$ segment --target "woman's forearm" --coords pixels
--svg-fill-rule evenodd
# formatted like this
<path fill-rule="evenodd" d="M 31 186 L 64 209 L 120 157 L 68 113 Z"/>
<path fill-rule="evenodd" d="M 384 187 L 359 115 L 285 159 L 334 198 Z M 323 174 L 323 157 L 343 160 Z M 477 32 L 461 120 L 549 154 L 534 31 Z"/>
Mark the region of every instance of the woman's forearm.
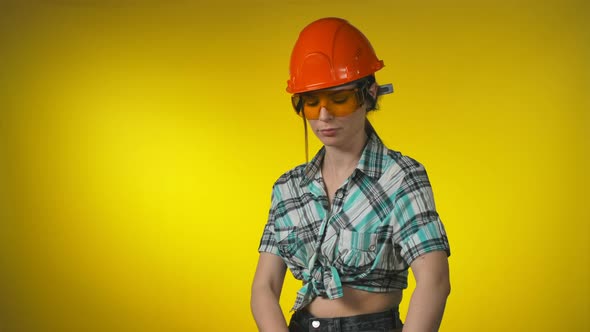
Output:
<path fill-rule="evenodd" d="M 287 324 L 279 304 L 279 297 L 272 291 L 270 287 L 260 287 L 253 290 L 251 300 L 251 309 L 259 331 L 264 332 L 268 331 L 271 332 L 277 331 L 278 332 L 288 332 Z"/>
<path fill-rule="evenodd" d="M 403 330 L 403 332 L 431 332 L 438 331 L 442 318 L 447 298 L 450 292 L 450 287 L 448 283 L 442 282 L 437 283 L 417 285 L 412 295 Z"/>

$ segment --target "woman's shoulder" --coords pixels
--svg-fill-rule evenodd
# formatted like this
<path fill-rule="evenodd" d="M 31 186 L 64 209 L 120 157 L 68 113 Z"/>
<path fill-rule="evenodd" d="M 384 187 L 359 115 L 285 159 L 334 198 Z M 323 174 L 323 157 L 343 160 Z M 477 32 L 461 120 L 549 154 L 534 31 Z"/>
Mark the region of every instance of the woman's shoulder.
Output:
<path fill-rule="evenodd" d="M 404 174 L 408 174 L 413 173 L 417 171 L 421 172 L 426 170 L 423 164 L 414 158 L 408 155 L 406 155 L 399 151 L 385 147 L 387 157 L 390 158 L 391 166 L 394 167 Z"/>
<path fill-rule="evenodd" d="M 305 169 L 307 164 L 301 164 L 294 167 L 280 175 L 273 185 L 274 187 L 279 186 L 292 185 L 298 183 L 303 180 L 304 174 Z"/>
<path fill-rule="evenodd" d="M 370 137 L 370 140 L 367 148 L 364 153 L 363 162 L 365 164 L 364 168 L 374 168 L 376 174 L 385 173 L 393 174 L 397 175 L 411 173 L 416 170 L 424 169 L 424 166 L 418 161 L 412 157 L 403 153 L 400 151 L 389 147 L 376 135 Z"/>

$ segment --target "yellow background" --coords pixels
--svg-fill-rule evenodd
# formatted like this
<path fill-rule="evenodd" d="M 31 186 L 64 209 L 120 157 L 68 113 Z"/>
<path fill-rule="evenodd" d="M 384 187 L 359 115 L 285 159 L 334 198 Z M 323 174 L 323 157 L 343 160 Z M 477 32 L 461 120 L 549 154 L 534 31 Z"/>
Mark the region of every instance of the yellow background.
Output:
<path fill-rule="evenodd" d="M 302 123 L 292 112 L 285 89 L 291 48 L 301 28 L 324 15 L 345 17 L 368 36 L 386 67 L 376 75 L 379 82 L 395 84 L 396 92 L 381 99 L 381 110 L 369 117 L 389 147 L 414 157 L 426 166 L 452 247 L 451 266 L 452 289 L 441 331 L 590 331 L 590 236 L 588 200 L 590 11 L 587 1 L 366 1 L 258 0 L 250 1 L 0 0 L 0 331 L 255 331 L 249 308 L 250 285 L 258 255 L 257 247 L 270 203 L 270 188 L 277 176 L 304 160 Z M 281 303 L 287 313 L 299 284 L 288 276 Z M 406 292 L 401 310 L 404 317 L 410 293 Z M 320 147 L 314 137 L 311 154 Z"/>

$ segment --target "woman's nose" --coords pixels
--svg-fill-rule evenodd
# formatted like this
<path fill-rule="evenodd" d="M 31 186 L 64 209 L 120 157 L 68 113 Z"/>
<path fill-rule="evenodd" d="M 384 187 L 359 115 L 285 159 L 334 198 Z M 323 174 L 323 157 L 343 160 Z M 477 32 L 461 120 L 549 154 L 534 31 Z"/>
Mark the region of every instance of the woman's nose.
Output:
<path fill-rule="evenodd" d="M 319 113 L 319 120 L 326 121 L 330 120 L 334 117 L 333 116 L 328 110 L 325 106 L 321 106 Z"/>

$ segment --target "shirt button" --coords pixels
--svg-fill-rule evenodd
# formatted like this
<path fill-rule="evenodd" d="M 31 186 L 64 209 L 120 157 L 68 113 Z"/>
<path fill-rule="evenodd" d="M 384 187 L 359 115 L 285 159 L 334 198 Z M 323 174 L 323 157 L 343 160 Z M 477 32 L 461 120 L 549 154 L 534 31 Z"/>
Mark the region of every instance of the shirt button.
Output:
<path fill-rule="evenodd" d="M 341 199 L 342 199 L 344 195 L 343 191 L 339 191 L 337 194 L 337 197 Z"/>
<path fill-rule="evenodd" d="M 375 251 L 376 247 L 375 245 L 370 245 L 369 248 L 370 251 Z"/>
<path fill-rule="evenodd" d="M 320 326 L 320 322 L 318 321 L 312 321 L 312 327 L 314 328 L 318 328 Z"/>

